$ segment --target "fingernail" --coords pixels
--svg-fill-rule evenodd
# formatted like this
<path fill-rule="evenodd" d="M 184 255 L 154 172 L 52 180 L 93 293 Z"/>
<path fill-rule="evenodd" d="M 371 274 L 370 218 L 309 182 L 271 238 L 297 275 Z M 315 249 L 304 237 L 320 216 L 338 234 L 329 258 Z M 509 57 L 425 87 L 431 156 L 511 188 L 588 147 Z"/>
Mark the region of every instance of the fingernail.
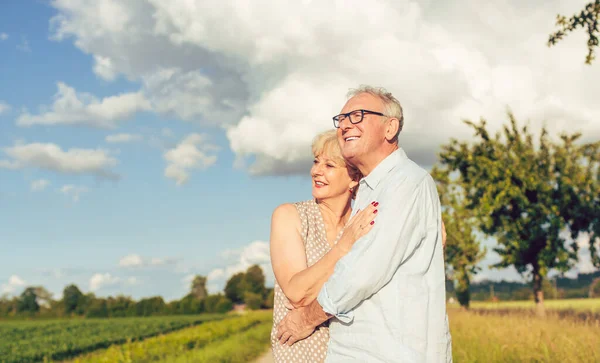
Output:
<path fill-rule="evenodd" d="M 377 209 L 372 212 L 375 214 L 379 211 Z"/>
<path fill-rule="evenodd" d="M 377 202 L 373 201 L 373 202 L 370 203 L 375 206 Z"/>
<path fill-rule="evenodd" d="M 373 204 L 375 207 L 378 206 L 379 203 L 377 202 L 376 202 Z"/>
<path fill-rule="evenodd" d="M 371 221 L 370 223 L 372 226 L 375 222 L 376 221 Z"/>

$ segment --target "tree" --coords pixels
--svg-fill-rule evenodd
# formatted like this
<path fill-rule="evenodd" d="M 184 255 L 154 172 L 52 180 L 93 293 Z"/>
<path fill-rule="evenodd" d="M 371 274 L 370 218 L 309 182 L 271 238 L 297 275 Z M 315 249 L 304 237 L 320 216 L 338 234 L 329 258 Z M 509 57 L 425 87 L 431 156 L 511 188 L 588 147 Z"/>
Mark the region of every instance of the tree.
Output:
<path fill-rule="evenodd" d="M 542 282 L 551 268 L 564 273 L 577 262 L 577 244 L 573 241 L 568 245 L 564 232 L 570 232 L 572 237 L 599 227 L 587 224 L 590 220 L 577 220 L 582 212 L 596 209 L 597 196 L 589 193 L 598 190 L 598 178 L 591 182 L 587 178 L 597 172 L 600 143 L 577 145 L 580 134 L 561 134 L 560 143 L 550 142 L 546 129 L 542 128 L 537 147 L 526 126 L 519 130 L 513 114 L 508 112 L 510 123 L 493 137 L 487 132 L 485 119 L 477 125 L 469 121 L 464 121 L 475 130 L 476 142 L 472 144 L 452 140 L 449 145 L 444 146 L 440 156 L 442 164 L 448 173 L 455 173 L 459 184 L 463 186 L 468 203 L 466 208 L 473 210 L 479 222 L 479 229 L 484 233 L 497 239 L 498 245 L 494 250 L 500 255 L 501 261 L 493 267 L 514 266 L 521 274 L 526 274 L 531 278 L 535 300 L 540 314 L 544 314 Z"/>
<path fill-rule="evenodd" d="M 37 299 L 38 304 L 46 308 L 50 308 L 53 301 L 52 298 L 52 293 L 51 293 L 46 289 L 42 286 L 36 286 L 38 287 L 34 287 L 34 289 Z"/>
<path fill-rule="evenodd" d="M 244 285 L 245 291 L 254 293 L 264 297 L 266 291 L 265 282 L 265 276 L 260 266 L 258 265 L 253 265 L 247 269 L 244 279 L 245 284 Z"/>
<path fill-rule="evenodd" d="M 36 313 L 39 311 L 40 307 L 37 301 L 37 297 L 35 291 L 35 287 L 27 287 L 20 296 L 17 305 L 17 311 L 25 313 Z"/>
<path fill-rule="evenodd" d="M 245 292 L 244 297 L 244 304 L 245 302 L 247 308 L 251 310 L 256 310 L 260 309 L 263 303 L 264 298 L 260 295 L 252 292 Z"/>
<path fill-rule="evenodd" d="M 244 284 L 245 274 L 242 272 L 235 274 L 227 281 L 224 291 L 226 296 L 235 304 L 239 304 L 243 302 L 244 292 L 245 286 L 244 288 L 245 282 Z"/>
<path fill-rule="evenodd" d="M 193 280 L 192 283 L 191 290 L 191 294 L 199 300 L 205 299 L 204 298 L 208 295 L 206 287 L 206 281 L 207 281 L 206 277 L 198 275 L 196 275 Z"/>
<path fill-rule="evenodd" d="M 565 37 L 568 33 L 572 32 L 578 28 L 586 28 L 588 35 L 588 39 L 587 43 L 588 49 L 585 64 L 591 64 L 595 58 L 595 52 L 594 48 L 599 46 L 599 28 L 600 6 L 600 0 L 595 0 L 595 1 L 588 3 L 585 7 L 579 14 L 575 14 L 568 19 L 562 15 L 557 15 L 556 25 L 561 28 L 549 36 L 548 46 L 552 46 L 556 44 Z"/>
<path fill-rule="evenodd" d="M 102 298 L 97 298 L 90 301 L 86 313 L 86 317 L 93 318 L 105 318 L 109 317 L 109 313 L 107 300 Z"/>
<path fill-rule="evenodd" d="M 66 314 L 70 314 L 74 313 L 77 314 L 82 314 L 85 302 L 85 298 L 83 293 L 79 289 L 76 285 L 72 284 L 64 288 L 63 293 L 63 299 L 65 311 Z"/>
<path fill-rule="evenodd" d="M 447 233 L 445 252 L 446 265 L 449 269 L 448 273 L 455 282 L 455 294 L 461 306 L 468 309 L 470 302 L 470 285 L 472 277 L 481 269 L 477 265 L 485 256 L 488 249 L 482 248 L 475 233 L 477 222 L 473 213 L 467 206 L 465 186 L 461 185 L 450 177 L 449 169 L 443 169 L 439 167 L 434 167 L 432 174 L 437 183 L 443 210 L 442 217 L 444 221 Z"/>

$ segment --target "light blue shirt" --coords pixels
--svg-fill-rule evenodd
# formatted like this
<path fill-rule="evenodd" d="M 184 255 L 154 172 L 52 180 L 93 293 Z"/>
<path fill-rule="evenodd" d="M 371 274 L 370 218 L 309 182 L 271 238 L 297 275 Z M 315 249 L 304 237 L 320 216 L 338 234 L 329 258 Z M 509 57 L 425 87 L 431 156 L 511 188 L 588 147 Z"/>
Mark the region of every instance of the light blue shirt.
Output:
<path fill-rule="evenodd" d="M 378 213 L 372 230 L 356 242 L 350 252 L 337 263 L 333 274 L 324 285 L 317 298 L 324 311 L 336 317 L 331 319 L 329 344 L 326 362 L 452 362 L 451 342 L 446 311 L 444 261 L 441 235 L 441 207 L 435 183 L 428 173 L 408 158 L 403 150 L 399 149 L 388 156 L 367 176 L 362 179 L 353 212 L 365 208 L 373 201 L 379 202 Z"/>

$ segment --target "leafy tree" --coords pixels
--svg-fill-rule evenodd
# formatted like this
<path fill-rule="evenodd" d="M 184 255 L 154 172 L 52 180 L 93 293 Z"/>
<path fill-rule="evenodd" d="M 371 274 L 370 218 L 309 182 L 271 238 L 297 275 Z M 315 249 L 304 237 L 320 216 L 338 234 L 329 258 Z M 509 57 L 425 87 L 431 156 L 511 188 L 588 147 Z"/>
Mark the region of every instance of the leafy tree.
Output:
<path fill-rule="evenodd" d="M 39 311 L 40 307 L 37 301 L 37 297 L 35 291 L 36 291 L 35 287 L 27 287 L 20 296 L 17 303 L 17 311 L 24 313 L 36 313 Z"/>
<path fill-rule="evenodd" d="M 90 301 L 85 316 L 91 318 L 105 318 L 109 317 L 109 313 L 107 299 L 97 298 Z"/>
<path fill-rule="evenodd" d="M 136 316 L 146 316 L 159 315 L 164 313 L 165 309 L 165 303 L 162 297 L 158 296 L 147 298 L 142 299 L 136 303 Z"/>
<path fill-rule="evenodd" d="M 268 290 L 267 296 L 265 299 L 263 303 L 263 307 L 267 309 L 272 309 L 274 305 L 274 290 L 275 289 L 271 288 L 269 289 Z"/>
<path fill-rule="evenodd" d="M 221 294 L 217 294 L 213 295 L 208 295 L 204 301 L 204 309 L 206 313 L 224 313 L 230 311 L 233 307 L 232 301 L 225 296 Z"/>
<path fill-rule="evenodd" d="M 487 130 L 485 119 L 479 124 L 465 122 L 475 130 L 476 142 L 472 144 L 453 140 L 444 147 L 440 156 L 442 165 L 448 173 L 457 173 L 457 181 L 465 190 L 468 209 L 473 210 L 479 222 L 479 229 L 484 233 L 497 239 L 499 245 L 494 249 L 502 259 L 495 267 L 514 266 L 521 274 L 529 274 L 533 284 L 534 297 L 540 313 L 544 314 L 542 283 L 549 270 L 554 269 L 560 272 L 566 272 L 577 262 L 577 245 L 574 241 L 568 246 L 563 231 L 571 232 L 572 237 L 599 228 L 579 219 L 583 211 L 595 210 L 598 196 L 590 193 L 598 190 L 598 178 L 590 182 L 589 177 L 597 173 L 600 143 L 580 145 L 576 143 L 581 134 L 560 135 L 560 144 L 550 141 L 546 130 L 542 128 L 537 147 L 527 127 L 519 129 L 513 115 L 509 112 L 510 123 L 492 138 Z"/>
<path fill-rule="evenodd" d="M 475 232 L 477 223 L 473 213 L 467 206 L 468 202 L 466 198 L 465 186 L 450 177 L 449 169 L 443 169 L 439 167 L 434 167 L 432 174 L 437 183 L 443 209 L 442 216 L 446 227 L 447 237 L 445 251 L 446 265 L 449 269 L 448 273 L 455 282 L 454 292 L 461 306 L 468 309 L 470 302 L 470 286 L 472 277 L 481 269 L 476 265 L 485 257 L 487 249 L 482 249 Z"/>
<path fill-rule="evenodd" d="M 198 275 L 196 275 L 193 280 L 192 283 L 191 290 L 191 294 L 199 300 L 201 300 L 205 298 L 208 294 L 206 287 L 206 281 L 207 281 L 206 277 Z"/>
<path fill-rule="evenodd" d="M 257 310 L 261 308 L 263 301 L 264 300 L 262 296 L 258 294 L 250 292 L 245 292 L 244 297 L 244 304 L 245 302 L 247 308 L 251 310 Z"/>
<path fill-rule="evenodd" d="M 37 297 L 37 301 L 39 305 L 44 307 L 46 308 L 50 308 L 53 302 L 52 295 L 49 291 L 42 286 L 36 286 L 35 288 L 34 286 L 35 293 Z"/>
<path fill-rule="evenodd" d="M 244 293 L 245 285 L 245 273 L 241 272 L 240 273 L 234 274 L 227 282 L 224 290 L 225 294 L 233 303 L 238 304 L 243 302 Z"/>
<path fill-rule="evenodd" d="M 600 295 L 600 277 L 592 281 L 589 288 L 589 298 L 599 297 Z"/>
<path fill-rule="evenodd" d="M 247 269 L 244 279 L 245 285 L 245 292 L 251 292 L 259 295 L 264 297 L 266 292 L 265 281 L 265 276 L 262 269 L 259 265 L 253 265 Z"/>
<path fill-rule="evenodd" d="M 595 47 L 598 47 L 599 43 L 599 27 L 600 5 L 600 0 L 596 0 L 587 4 L 583 10 L 579 13 L 574 15 L 567 19 L 565 16 L 558 14 L 556 24 L 560 29 L 550 35 L 548 42 L 548 46 L 552 46 L 556 44 L 561 40 L 569 33 L 574 31 L 578 28 L 585 28 L 588 35 L 588 39 L 587 43 L 588 49 L 585 64 L 591 64 L 595 58 Z"/>
<path fill-rule="evenodd" d="M 110 317 L 122 317 L 131 316 L 135 315 L 135 302 L 129 297 L 121 295 L 115 297 L 109 297 L 107 300 L 108 309 Z"/>
<path fill-rule="evenodd" d="M 64 288 L 63 293 L 63 298 L 65 313 L 69 314 L 75 313 L 80 315 L 83 311 L 85 300 L 84 294 L 82 293 L 76 285 L 72 284 Z"/>

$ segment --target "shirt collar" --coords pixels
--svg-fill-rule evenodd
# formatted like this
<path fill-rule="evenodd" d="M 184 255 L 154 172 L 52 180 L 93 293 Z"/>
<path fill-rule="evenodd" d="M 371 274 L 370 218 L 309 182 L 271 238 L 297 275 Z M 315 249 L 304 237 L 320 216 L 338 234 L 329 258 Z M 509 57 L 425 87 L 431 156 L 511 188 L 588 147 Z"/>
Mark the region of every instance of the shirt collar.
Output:
<path fill-rule="evenodd" d="M 366 184 L 373 190 L 377 187 L 383 178 L 395 167 L 396 167 L 401 160 L 407 158 L 406 154 L 402 148 L 398 148 L 379 163 L 367 176 L 362 178 L 360 182 L 362 184 Z"/>

